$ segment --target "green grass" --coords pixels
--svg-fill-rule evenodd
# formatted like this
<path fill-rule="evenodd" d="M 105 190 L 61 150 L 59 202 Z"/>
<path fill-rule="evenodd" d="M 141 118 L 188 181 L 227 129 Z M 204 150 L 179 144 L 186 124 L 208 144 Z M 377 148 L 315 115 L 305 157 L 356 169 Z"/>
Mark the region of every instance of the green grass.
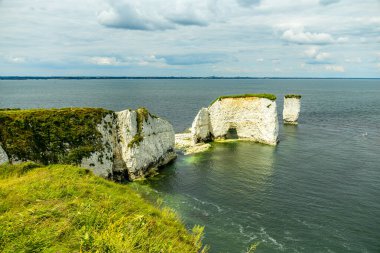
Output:
<path fill-rule="evenodd" d="M 144 138 L 143 133 L 143 129 L 144 121 L 145 123 L 148 119 L 150 115 L 152 117 L 156 117 L 149 113 L 149 112 L 146 108 L 142 107 L 136 110 L 137 116 L 136 121 L 137 119 L 137 132 L 133 138 L 128 144 L 128 147 L 132 147 L 135 145 L 139 145 L 140 142 L 143 141 Z"/>
<path fill-rule="evenodd" d="M 250 97 L 265 98 L 274 101 L 276 100 L 276 96 L 272 94 L 268 94 L 262 93 L 264 94 L 247 94 L 229 95 L 221 96 L 215 99 L 210 105 L 210 106 L 216 102 L 217 101 L 219 101 L 225 98 L 243 98 Z"/>
<path fill-rule="evenodd" d="M 99 108 L 64 108 L 62 109 L 38 109 L 26 110 L 8 109 L 0 110 L 0 143 L 8 155 L 13 160 L 30 160 L 45 164 L 56 163 L 75 164 L 79 164 L 84 157 L 88 157 L 93 152 L 102 150 L 101 135 L 96 128 L 106 114 L 114 112 Z"/>
<path fill-rule="evenodd" d="M 30 163 L 18 165 L 4 165 L 0 167 L 0 252 L 148 252 L 198 252 L 207 251 L 202 246 L 201 240 L 203 231 L 203 227 L 195 226 L 192 232 L 187 231 L 174 212 L 166 208 L 152 205 L 145 200 L 128 185 L 117 184 L 95 176 L 88 170 L 66 165 L 52 165 L 45 167 Z"/>
<path fill-rule="evenodd" d="M 295 94 L 289 94 L 285 95 L 285 98 L 296 98 L 300 99 L 301 97 L 301 95 Z"/>

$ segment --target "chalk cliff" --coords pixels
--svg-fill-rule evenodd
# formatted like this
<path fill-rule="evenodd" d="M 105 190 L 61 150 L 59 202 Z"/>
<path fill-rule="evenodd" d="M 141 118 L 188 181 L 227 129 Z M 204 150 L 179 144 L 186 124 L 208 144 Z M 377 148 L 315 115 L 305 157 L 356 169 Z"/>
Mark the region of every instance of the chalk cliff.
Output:
<path fill-rule="evenodd" d="M 9 162 L 9 161 L 8 157 L 6 153 L 1 146 L 0 144 L 0 165 L 5 163 Z"/>
<path fill-rule="evenodd" d="M 136 111 L 128 110 L 116 113 L 118 125 L 118 140 L 120 152 L 116 157 L 117 159 L 121 159 L 124 163 L 130 179 L 134 179 L 145 176 L 150 170 L 155 169 L 168 163 L 177 157 L 174 151 L 175 134 L 172 125 L 168 122 L 160 118 L 151 115 L 146 109 L 141 108 Z M 115 166 L 115 171 L 124 171 L 123 166 Z M 116 164 L 124 164 L 118 161 Z"/>
<path fill-rule="evenodd" d="M 202 108 L 197 115 L 192 125 L 191 132 L 194 144 L 212 140 L 231 139 L 240 139 L 253 141 L 271 145 L 276 145 L 278 141 L 278 121 L 276 104 L 274 95 L 266 94 L 243 94 L 245 95 L 224 96 L 217 99 L 207 108 Z"/>
<path fill-rule="evenodd" d="M 3 148 L 0 147 L 0 164 L 8 161 L 15 163 L 28 160 L 47 164 L 53 163 L 76 164 L 90 169 L 97 175 L 121 180 L 126 178 L 132 180 L 145 176 L 176 158 L 174 150 L 175 135 L 172 125 L 168 122 L 158 117 L 151 115 L 144 107 L 137 110 L 127 110 L 116 112 L 93 108 L 69 108 L 65 109 L 19 111 L 0 111 L 4 125 L 0 129 L 0 142 L 4 143 Z M 7 127 L 12 125 L 12 129 Z"/>
<path fill-rule="evenodd" d="M 299 95 L 286 95 L 284 98 L 283 118 L 284 123 L 287 124 L 298 124 L 298 120 L 300 112 L 301 106 L 301 96 Z"/>

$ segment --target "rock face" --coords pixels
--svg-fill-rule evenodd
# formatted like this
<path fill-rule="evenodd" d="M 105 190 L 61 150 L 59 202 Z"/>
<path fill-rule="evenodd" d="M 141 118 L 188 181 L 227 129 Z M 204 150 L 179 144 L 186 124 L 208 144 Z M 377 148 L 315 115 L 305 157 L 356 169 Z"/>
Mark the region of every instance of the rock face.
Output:
<path fill-rule="evenodd" d="M 5 163 L 9 162 L 9 161 L 8 157 L 6 153 L 1 146 L 0 144 L 0 165 Z"/>
<path fill-rule="evenodd" d="M 210 138 L 214 140 L 217 139 L 244 139 L 271 145 L 276 145 L 278 141 L 278 121 L 276 105 L 275 101 L 267 98 L 248 96 L 246 97 L 226 97 L 215 102 L 208 108 L 202 108 L 195 119 L 192 128 L 193 138 L 196 143 L 206 141 Z M 207 117 L 206 109 L 208 113 L 209 123 L 206 122 Z M 206 134 L 207 125 L 210 133 Z"/>
<path fill-rule="evenodd" d="M 116 160 L 116 164 L 123 164 L 123 166 L 115 166 L 114 170 L 120 172 L 127 168 L 129 178 L 133 180 L 146 175 L 150 170 L 166 164 L 176 158 L 176 155 L 174 151 L 175 139 L 174 129 L 170 123 L 162 119 L 153 116 L 143 109 L 135 111 L 128 110 L 116 113 L 117 117 L 119 150 L 116 159 L 121 159 L 121 162 Z"/>
<path fill-rule="evenodd" d="M 284 99 L 283 119 L 284 123 L 287 124 L 298 124 L 298 120 L 300 112 L 301 106 L 301 96 L 297 95 L 286 95 Z"/>
<path fill-rule="evenodd" d="M 81 167 L 93 168 L 94 173 L 101 176 L 112 176 L 114 179 L 121 180 L 127 176 L 130 180 L 141 178 L 176 158 L 176 154 L 174 151 L 175 134 L 172 125 L 168 122 L 162 119 L 151 115 L 144 107 L 137 110 L 126 110 L 117 112 L 113 115 L 110 114 L 103 118 L 102 122 L 98 127 L 98 131 L 102 134 L 103 151 L 93 153 L 90 158 L 86 158 L 82 160 Z M 107 130 L 107 125 L 113 125 L 112 130 Z M 111 160 L 106 158 L 112 157 Z"/>
<path fill-rule="evenodd" d="M 24 141 L 31 147 L 38 145 L 37 141 L 42 131 L 51 133 L 37 149 L 20 149 L 16 138 L 6 128 L 0 129 L 0 140 L 6 140 L 7 146 L 0 147 L 0 164 L 9 161 L 13 163 L 29 160 L 46 164 L 53 163 L 63 163 L 76 164 L 90 169 L 97 175 L 118 180 L 128 179 L 133 180 L 143 177 L 147 175 L 176 158 L 174 150 L 175 140 L 175 135 L 172 125 L 168 122 L 158 117 L 152 115 L 144 108 L 133 110 L 126 110 L 119 112 L 106 111 L 95 118 L 90 113 L 97 109 L 88 108 L 84 110 L 79 109 L 81 114 L 71 114 L 67 117 L 61 117 L 54 126 L 49 125 L 48 129 L 44 128 L 45 122 L 51 120 L 51 115 L 58 115 L 73 110 L 69 108 L 52 112 L 52 110 L 38 111 L 38 120 L 27 125 L 32 127 L 28 134 L 37 136 Z M 23 116 L 22 110 L 15 112 L 3 112 L 7 117 L 8 123 L 12 124 L 12 115 L 16 114 Z M 48 149 L 51 144 L 51 139 L 64 148 L 59 148 L 52 152 Z M 78 134 L 77 138 L 68 143 L 64 139 L 70 137 L 70 133 L 80 133 L 86 132 L 82 135 Z M 40 153 L 49 155 L 47 159 L 41 160 Z M 25 119 L 29 119 L 30 115 L 25 111 Z M 63 150 L 59 155 L 51 154 Z M 96 145 L 96 149 L 87 150 Z M 92 125 L 87 122 L 98 122 Z M 33 131 L 38 128 L 40 132 Z M 86 142 L 86 146 L 80 145 Z M 69 125 L 66 120 L 71 121 Z M 23 128 L 13 130 L 18 131 Z M 93 130 L 88 131 L 88 127 Z M 7 148 L 10 153 L 6 153 Z"/>
<path fill-rule="evenodd" d="M 211 139 L 210 122 L 209 112 L 207 108 L 202 108 L 198 113 L 195 118 L 192 124 L 191 131 L 191 132 L 193 139 L 194 144 L 199 142 L 202 141 L 206 141 Z"/>

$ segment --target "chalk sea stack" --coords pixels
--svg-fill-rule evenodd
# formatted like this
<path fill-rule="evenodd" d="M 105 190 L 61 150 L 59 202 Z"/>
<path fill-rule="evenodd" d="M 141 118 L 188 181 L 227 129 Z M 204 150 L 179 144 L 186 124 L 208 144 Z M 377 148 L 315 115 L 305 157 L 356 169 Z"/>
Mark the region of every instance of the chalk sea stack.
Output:
<path fill-rule="evenodd" d="M 301 107 L 301 95 L 290 94 L 286 95 L 285 95 L 284 99 L 283 118 L 284 124 L 290 124 L 297 125 Z"/>
<path fill-rule="evenodd" d="M 208 108 L 201 108 L 194 120 L 191 129 L 191 133 L 176 135 L 177 142 L 177 147 L 185 151 L 185 154 L 205 151 L 211 145 L 205 146 L 207 142 L 235 139 L 252 141 L 272 145 L 277 145 L 278 141 L 278 121 L 276 103 L 276 96 L 271 94 L 244 94 L 240 95 L 234 95 L 222 96 L 216 99 L 210 104 Z"/>

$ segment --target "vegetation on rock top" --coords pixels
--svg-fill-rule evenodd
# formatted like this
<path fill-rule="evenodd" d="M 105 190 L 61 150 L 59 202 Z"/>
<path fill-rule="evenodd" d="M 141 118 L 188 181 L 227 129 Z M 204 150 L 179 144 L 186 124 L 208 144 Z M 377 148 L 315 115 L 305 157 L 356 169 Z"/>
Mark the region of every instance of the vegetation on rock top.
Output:
<path fill-rule="evenodd" d="M 175 213 L 169 209 L 147 202 L 128 185 L 121 185 L 95 176 L 88 170 L 67 165 L 52 165 L 45 167 L 32 163 L 26 163 L 17 165 L 0 165 L 0 252 L 147 252 L 206 252 L 201 242 L 203 227 L 195 226 L 192 232 L 188 232 Z"/>
<path fill-rule="evenodd" d="M 215 99 L 210 105 L 210 106 L 216 102 L 226 98 L 243 98 L 250 97 L 265 98 L 274 101 L 276 100 L 276 96 L 273 94 L 268 94 L 264 93 L 262 94 L 247 94 L 229 95 L 221 96 Z"/>
<path fill-rule="evenodd" d="M 83 158 L 88 157 L 94 152 L 102 150 L 101 135 L 97 129 L 97 126 L 107 114 L 114 113 L 111 111 L 99 108 L 65 108 L 61 109 L 4 110 L 0 110 L 0 143 L 5 151 L 11 159 L 24 161 L 29 160 L 38 162 L 44 164 L 54 163 L 75 164 L 79 164 Z"/>
<path fill-rule="evenodd" d="M 300 99 L 301 97 L 301 95 L 295 94 L 289 94 L 285 95 L 285 98 L 296 98 Z"/>

